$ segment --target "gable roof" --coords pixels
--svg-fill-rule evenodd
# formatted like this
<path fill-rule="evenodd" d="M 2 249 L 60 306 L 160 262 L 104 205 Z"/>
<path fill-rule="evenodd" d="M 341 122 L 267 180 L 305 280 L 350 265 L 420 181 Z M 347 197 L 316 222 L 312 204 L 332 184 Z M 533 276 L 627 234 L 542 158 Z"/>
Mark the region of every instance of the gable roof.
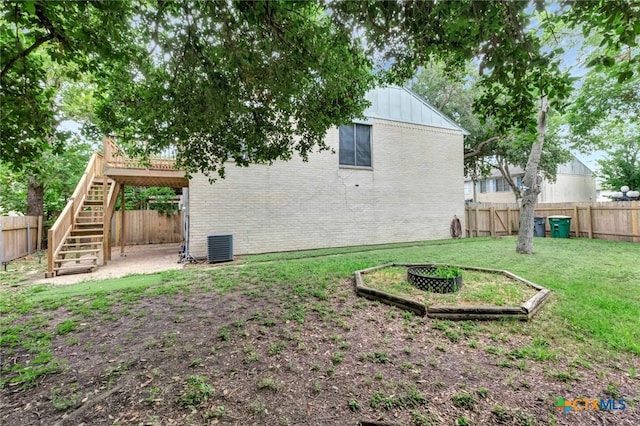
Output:
<path fill-rule="evenodd" d="M 366 98 L 371 102 L 371 106 L 364 111 L 364 115 L 369 118 L 376 118 L 410 123 L 459 131 L 466 135 L 470 133 L 434 107 L 423 98 L 408 88 L 393 86 L 375 88 L 366 94 Z"/>
<path fill-rule="evenodd" d="M 561 165 L 558 165 L 557 174 L 571 174 L 578 175 L 591 176 L 593 173 L 591 169 L 576 157 L 572 153 L 571 160 Z"/>

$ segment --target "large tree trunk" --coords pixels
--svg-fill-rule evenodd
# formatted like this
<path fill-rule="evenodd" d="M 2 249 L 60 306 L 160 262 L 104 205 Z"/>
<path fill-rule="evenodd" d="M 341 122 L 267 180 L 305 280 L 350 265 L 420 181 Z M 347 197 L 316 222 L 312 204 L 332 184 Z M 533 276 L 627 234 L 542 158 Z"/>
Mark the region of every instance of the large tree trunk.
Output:
<path fill-rule="evenodd" d="M 540 101 L 540 108 L 537 121 L 537 140 L 532 147 L 528 160 L 523 181 L 524 191 L 522 195 L 522 204 L 520 210 L 520 217 L 517 246 L 516 251 L 522 254 L 533 254 L 534 211 L 541 188 L 542 177 L 538 175 L 538 170 L 547 127 L 547 117 L 549 106 L 546 97 L 542 97 Z"/>
<path fill-rule="evenodd" d="M 44 186 L 39 182 L 35 176 L 29 176 L 28 181 L 27 204 L 27 216 L 43 216 L 44 210 Z"/>

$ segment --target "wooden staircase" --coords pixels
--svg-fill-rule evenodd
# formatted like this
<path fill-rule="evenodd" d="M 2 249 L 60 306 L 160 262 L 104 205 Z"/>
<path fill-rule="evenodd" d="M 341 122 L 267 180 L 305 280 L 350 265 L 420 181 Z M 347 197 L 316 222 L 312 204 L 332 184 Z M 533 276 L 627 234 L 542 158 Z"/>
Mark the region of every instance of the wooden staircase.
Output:
<path fill-rule="evenodd" d="M 108 195 L 108 184 L 105 189 L 104 180 L 94 178 L 84 199 L 82 206 L 78 212 L 68 235 L 55 255 L 53 271 L 57 275 L 64 273 L 90 272 L 97 268 L 103 246 L 105 214 L 104 207 L 104 198 Z"/>
<path fill-rule="evenodd" d="M 49 278 L 64 273 L 79 273 L 92 271 L 111 260 L 110 224 L 118 196 L 123 192 L 125 185 L 138 186 L 166 186 L 176 188 L 188 187 L 189 183 L 183 172 L 175 168 L 175 158 L 150 158 L 145 162 L 127 157 L 111 138 L 104 138 L 103 143 L 104 155 L 97 153 L 93 154 L 72 196 L 54 224 L 48 232 L 48 265 L 45 277 Z"/>
<path fill-rule="evenodd" d="M 108 245 L 105 240 L 109 235 L 109 229 L 105 229 L 105 225 L 110 223 L 111 212 L 115 206 L 115 199 L 120 188 L 114 181 L 103 174 L 104 164 L 102 154 L 94 153 L 72 196 L 53 226 L 48 232 L 48 265 L 46 277 L 51 277 L 66 273 L 80 273 L 94 271 L 99 264 L 105 264 L 108 259 Z"/>

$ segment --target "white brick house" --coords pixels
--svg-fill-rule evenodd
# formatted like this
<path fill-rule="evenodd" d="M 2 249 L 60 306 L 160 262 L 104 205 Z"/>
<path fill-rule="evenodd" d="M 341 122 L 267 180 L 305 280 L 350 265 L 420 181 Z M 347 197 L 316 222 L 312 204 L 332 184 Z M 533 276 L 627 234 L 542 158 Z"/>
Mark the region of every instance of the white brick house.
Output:
<path fill-rule="evenodd" d="M 306 163 L 296 156 L 291 161 L 241 168 L 228 165 L 225 179 L 210 184 L 204 175 L 194 175 L 189 184 L 189 248 L 191 256 L 203 257 L 207 256 L 207 236 L 214 234 L 233 234 L 234 254 L 243 254 L 414 241 L 450 238 L 450 226 L 453 216 L 464 219 L 463 172 L 463 135 L 465 131 L 414 93 L 404 88 L 390 87 L 373 90 L 367 96 L 373 105 L 365 111 L 366 120 L 329 130 L 325 141 L 335 152 L 311 153 Z"/>

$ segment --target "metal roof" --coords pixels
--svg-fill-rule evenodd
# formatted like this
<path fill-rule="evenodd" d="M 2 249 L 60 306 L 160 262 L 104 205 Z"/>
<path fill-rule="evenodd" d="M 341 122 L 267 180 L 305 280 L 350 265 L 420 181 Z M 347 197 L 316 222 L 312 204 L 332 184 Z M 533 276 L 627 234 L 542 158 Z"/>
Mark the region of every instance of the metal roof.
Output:
<path fill-rule="evenodd" d="M 371 106 L 365 110 L 364 115 L 369 118 L 375 118 L 410 123 L 459 131 L 466 135 L 470 133 L 434 107 L 419 95 L 407 88 L 394 86 L 375 88 L 366 94 L 366 98 L 371 102 Z"/>

